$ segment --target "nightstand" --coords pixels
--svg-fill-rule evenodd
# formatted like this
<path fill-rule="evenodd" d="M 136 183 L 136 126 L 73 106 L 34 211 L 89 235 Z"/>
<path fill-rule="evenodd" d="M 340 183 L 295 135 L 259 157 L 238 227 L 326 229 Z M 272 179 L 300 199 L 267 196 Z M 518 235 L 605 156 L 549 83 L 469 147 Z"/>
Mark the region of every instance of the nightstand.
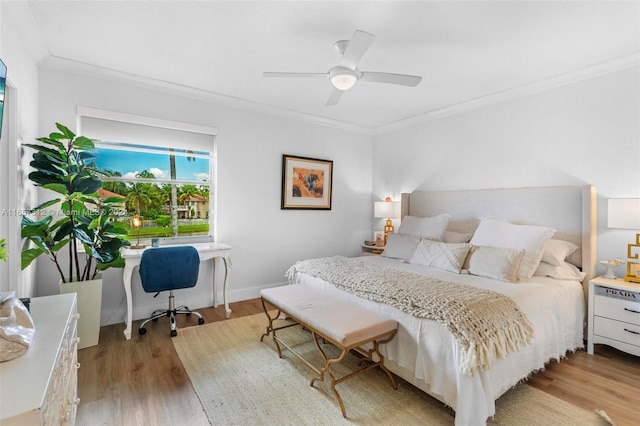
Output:
<path fill-rule="evenodd" d="M 381 254 L 384 250 L 384 247 L 373 246 L 362 244 L 362 254 L 363 256 L 372 255 L 377 255 Z"/>
<path fill-rule="evenodd" d="M 598 277 L 589 282 L 588 317 L 588 340 L 587 353 L 594 354 L 594 344 L 603 343 L 628 353 L 640 356 L 640 284 L 630 282 L 626 282 L 622 279 L 609 279 Z"/>

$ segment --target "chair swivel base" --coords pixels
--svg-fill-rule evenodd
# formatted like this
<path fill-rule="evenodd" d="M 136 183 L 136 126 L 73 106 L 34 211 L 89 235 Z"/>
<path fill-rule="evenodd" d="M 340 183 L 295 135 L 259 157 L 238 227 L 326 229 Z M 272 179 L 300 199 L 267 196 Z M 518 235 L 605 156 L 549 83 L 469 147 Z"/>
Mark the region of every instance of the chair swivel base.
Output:
<path fill-rule="evenodd" d="M 182 306 L 174 309 L 174 299 L 172 291 L 169 298 L 169 309 L 165 310 L 157 310 L 153 312 L 151 316 L 142 322 L 139 328 L 139 335 L 144 335 L 147 331 L 145 327 L 146 324 L 151 321 L 156 321 L 162 317 L 169 317 L 171 330 L 169 335 L 174 338 L 177 334 L 176 325 L 176 315 L 183 314 L 188 316 L 195 315 L 198 317 L 198 325 L 202 325 L 205 321 L 200 313 L 191 310 L 186 306 Z"/>

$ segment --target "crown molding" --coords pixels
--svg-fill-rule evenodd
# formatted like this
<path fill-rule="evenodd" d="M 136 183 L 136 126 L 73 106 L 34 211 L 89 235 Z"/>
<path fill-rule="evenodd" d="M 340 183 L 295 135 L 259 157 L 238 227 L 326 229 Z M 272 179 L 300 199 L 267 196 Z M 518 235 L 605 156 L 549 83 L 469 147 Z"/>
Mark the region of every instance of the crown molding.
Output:
<path fill-rule="evenodd" d="M 247 100 L 192 87 L 150 78 L 71 60 L 55 56 L 48 56 L 38 64 L 43 68 L 56 71 L 67 72 L 93 78 L 98 78 L 110 81 L 120 81 L 124 80 L 137 87 L 154 90 L 169 94 L 190 98 L 240 110 L 254 112 L 307 123 L 368 135 L 373 135 L 373 129 L 366 127 L 275 106 Z"/>
<path fill-rule="evenodd" d="M 640 62 L 640 51 L 633 54 L 598 64 L 544 79 L 477 98 L 431 111 L 373 129 L 373 134 L 377 135 L 410 127 L 433 120 L 471 110 L 496 104 L 567 85 L 588 79 L 639 66 Z"/>
<path fill-rule="evenodd" d="M 634 67 L 640 66 L 640 52 L 623 57 L 512 88 L 431 111 L 379 127 L 371 128 L 331 119 L 324 117 L 243 99 L 195 88 L 87 64 L 54 56 L 48 56 L 39 64 L 43 68 L 113 81 L 125 80 L 134 86 L 213 103 L 218 105 L 337 129 L 372 136 L 403 129 L 441 118 L 523 97 L 588 79 Z"/>

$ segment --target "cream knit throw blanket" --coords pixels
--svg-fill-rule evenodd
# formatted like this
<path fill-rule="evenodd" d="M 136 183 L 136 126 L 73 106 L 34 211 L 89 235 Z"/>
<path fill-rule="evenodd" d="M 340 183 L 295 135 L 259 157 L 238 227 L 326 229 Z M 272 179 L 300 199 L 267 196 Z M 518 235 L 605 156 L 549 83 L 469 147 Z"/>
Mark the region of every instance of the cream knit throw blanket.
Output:
<path fill-rule="evenodd" d="M 461 345 L 462 351 L 459 368 L 462 374 L 473 375 L 476 370 L 486 370 L 495 362 L 531 343 L 533 336 L 533 326 L 511 298 L 496 292 L 445 281 L 418 274 L 370 264 L 358 259 L 337 256 L 298 262 L 287 271 L 286 275 L 292 283 L 297 273 L 303 273 L 325 280 L 340 289 L 365 299 L 390 305 L 416 317 L 435 320 L 446 326 Z"/>

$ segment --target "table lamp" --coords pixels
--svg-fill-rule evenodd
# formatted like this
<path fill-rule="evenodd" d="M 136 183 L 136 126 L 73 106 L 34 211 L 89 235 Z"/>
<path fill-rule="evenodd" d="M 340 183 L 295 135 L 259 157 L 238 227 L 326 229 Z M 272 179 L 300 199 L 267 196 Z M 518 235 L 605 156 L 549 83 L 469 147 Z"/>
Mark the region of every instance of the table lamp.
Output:
<path fill-rule="evenodd" d="M 627 198 L 623 199 L 608 199 L 608 228 L 625 229 L 631 229 L 637 231 L 634 243 L 628 244 L 627 253 L 627 271 L 624 280 L 630 282 L 640 283 L 640 231 L 640 202 L 640 198 Z"/>
<path fill-rule="evenodd" d="M 137 230 L 137 244 L 135 245 L 130 246 L 131 249 L 141 249 L 146 247 L 145 245 L 141 245 L 140 242 L 140 229 L 142 226 L 142 219 L 139 215 L 138 211 L 136 211 L 131 219 L 131 226 Z"/>
<path fill-rule="evenodd" d="M 385 201 L 374 202 L 374 214 L 375 218 L 379 218 L 386 219 L 386 224 L 384 228 L 384 242 L 386 246 L 387 237 L 388 233 L 394 233 L 394 228 L 392 223 L 392 219 L 399 219 L 401 212 L 401 203 L 392 201 L 390 197 L 386 197 Z"/>

